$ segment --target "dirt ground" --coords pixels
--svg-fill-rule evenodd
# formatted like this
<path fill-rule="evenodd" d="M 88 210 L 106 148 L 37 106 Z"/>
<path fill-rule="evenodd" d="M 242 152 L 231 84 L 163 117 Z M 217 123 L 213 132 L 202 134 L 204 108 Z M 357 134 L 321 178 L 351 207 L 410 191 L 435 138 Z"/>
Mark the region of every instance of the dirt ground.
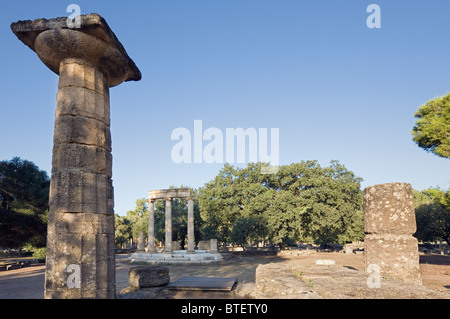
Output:
<path fill-rule="evenodd" d="M 165 288 L 150 288 L 132 292 L 128 290 L 121 290 L 127 293 L 119 295 L 120 298 L 181 298 L 185 299 L 194 298 L 247 298 L 247 292 L 255 288 L 255 271 L 258 264 L 275 263 L 287 263 L 295 272 L 302 267 L 304 273 L 311 272 L 316 259 L 333 259 L 336 263 L 336 267 L 341 266 L 354 272 L 348 276 L 361 275 L 364 271 L 364 256 L 360 254 L 347 254 L 332 252 L 317 252 L 306 255 L 285 255 L 281 256 L 246 253 L 236 253 L 230 254 L 228 259 L 222 262 L 211 264 L 187 265 L 167 265 L 172 282 L 184 276 L 201 276 L 236 277 L 238 282 L 231 292 L 193 291 L 178 291 Z M 396 291 L 391 289 L 387 292 L 375 294 L 372 298 L 450 298 L 450 256 L 446 255 L 427 254 L 420 256 L 420 270 L 424 287 L 431 289 L 437 293 L 421 292 L 412 286 L 403 285 L 400 281 L 386 280 L 386 287 L 398 287 L 398 297 Z M 326 285 L 322 285 L 322 289 L 332 290 L 330 276 L 324 276 Z M 356 285 L 354 294 L 348 290 L 352 290 L 352 284 L 347 289 L 346 297 L 351 296 L 359 297 Z M 328 294 L 326 290 L 323 295 L 329 298 L 339 298 L 339 294 Z M 319 279 L 314 289 L 321 289 Z M 364 294 L 366 290 L 360 290 L 359 294 Z M 128 268 L 136 265 L 125 265 Z M 408 294 L 408 290 L 415 291 Z M 121 291 L 118 286 L 117 292 Z"/>
<path fill-rule="evenodd" d="M 420 256 L 420 272 L 422 279 L 423 285 L 431 289 L 450 294 L 450 255 L 425 254 Z M 325 253 L 319 253 L 308 256 L 297 256 L 288 258 L 295 264 L 314 264 L 316 259 L 331 259 L 335 260 L 336 264 L 341 266 L 350 267 L 360 271 L 364 271 L 364 255 L 362 254 Z"/>
<path fill-rule="evenodd" d="M 168 265 L 171 282 L 186 276 L 236 277 L 238 281 L 232 292 L 191 291 L 180 291 L 170 290 L 165 287 L 159 288 L 142 289 L 136 292 L 120 294 L 128 285 L 128 273 L 130 268 L 136 266 L 130 263 L 127 258 L 130 255 L 116 255 L 116 291 L 119 298 L 162 298 L 166 299 L 175 298 L 245 298 L 251 296 L 247 293 L 255 289 L 256 269 L 258 265 L 271 263 L 288 265 L 297 277 L 300 271 L 303 275 L 302 280 L 307 281 L 314 275 L 318 279 L 313 279 L 315 290 L 322 289 L 326 293 L 343 283 L 346 289 L 340 287 L 347 297 L 357 296 L 358 288 L 361 293 L 368 293 L 363 291 L 350 281 L 338 281 L 353 279 L 364 276 L 364 256 L 355 254 L 331 253 L 319 253 L 303 254 L 299 256 L 291 255 L 276 256 L 268 254 L 264 255 L 244 252 L 225 254 L 226 260 L 217 263 L 189 265 Z M 388 282 L 394 288 L 390 295 L 385 295 L 381 297 L 400 298 L 450 298 L 450 255 L 425 254 L 420 256 L 420 269 L 423 286 L 440 293 L 437 297 L 429 293 L 404 295 L 406 288 L 402 291 L 403 296 L 397 295 L 394 290 L 402 283 Z M 18 299 L 43 298 L 44 273 L 45 266 L 41 265 L 5 271 L 0 271 L 0 299 Z M 337 273 L 333 273 L 333 269 L 329 268 L 327 276 L 319 273 L 314 267 L 315 259 L 331 259 L 335 261 Z M 360 281 L 359 285 L 363 286 L 364 281 Z M 318 278 L 317 274 L 322 275 L 322 279 Z M 274 272 L 274 277 L 278 275 Z"/>

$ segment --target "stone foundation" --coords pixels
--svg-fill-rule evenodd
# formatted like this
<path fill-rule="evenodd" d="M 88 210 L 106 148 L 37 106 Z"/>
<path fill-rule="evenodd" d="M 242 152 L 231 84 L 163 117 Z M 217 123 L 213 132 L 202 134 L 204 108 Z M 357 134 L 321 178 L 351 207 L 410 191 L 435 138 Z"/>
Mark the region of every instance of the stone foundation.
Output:
<path fill-rule="evenodd" d="M 195 253 L 189 253 L 185 250 L 176 250 L 171 253 L 157 253 L 137 252 L 133 254 L 130 258 L 130 262 L 141 263 L 146 263 L 150 264 L 155 263 L 183 264 L 196 263 L 209 263 L 221 261 L 223 260 L 223 256 L 218 253 L 209 253 L 203 250 L 196 250 Z"/>

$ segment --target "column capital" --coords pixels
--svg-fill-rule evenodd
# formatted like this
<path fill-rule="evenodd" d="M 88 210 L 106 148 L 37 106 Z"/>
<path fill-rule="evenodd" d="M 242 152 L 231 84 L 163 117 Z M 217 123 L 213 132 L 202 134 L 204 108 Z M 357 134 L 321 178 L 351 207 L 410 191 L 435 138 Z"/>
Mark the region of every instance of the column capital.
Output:
<path fill-rule="evenodd" d="M 129 57 L 121 44 L 104 19 L 98 14 L 79 15 L 81 23 L 81 28 L 69 28 L 67 24 L 67 17 L 56 18 L 48 20 L 44 19 L 21 21 L 11 24 L 11 29 L 18 38 L 31 49 L 35 51 L 44 64 L 54 72 L 59 75 L 59 67 L 62 60 L 69 58 L 75 58 L 87 61 L 102 69 L 108 76 L 108 83 L 111 88 L 125 81 L 139 81 L 142 77 L 140 71 Z"/>

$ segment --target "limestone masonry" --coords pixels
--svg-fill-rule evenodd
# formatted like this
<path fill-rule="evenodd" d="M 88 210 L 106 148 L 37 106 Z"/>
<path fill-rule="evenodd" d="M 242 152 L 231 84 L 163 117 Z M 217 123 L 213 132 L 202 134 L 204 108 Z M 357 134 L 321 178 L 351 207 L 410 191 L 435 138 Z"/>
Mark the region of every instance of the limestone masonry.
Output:
<path fill-rule="evenodd" d="M 48 223 L 47 251 L 45 281 L 45 298 L 115 298 L 115 288 L 114 226 L 110 116 L 109 88 L 126 81 L 137 81 L 141 79 L 141 74 L 103 18 L 97 14 L 81 15 L 81 28 L 68 28 L 66 17 L 47 20 L 21 21 L 12 24 L 11 29 L 20 40 L 36 53 L 43 63 L 59 76 L 54 135 Z"/>
<path fill-rule="evenodd" d="M 418 243 L 416 238 L 412 236 L 416 231 L 416 225 L 412 185 L 405 183 L 387 183 L 385 184 L 375 185 L 364 189 L 364 219 L 365 237 L 364 241 L 365 261 L 366 271 L 369 265 L 374 264 L 379 266 L 381 271 L 381 275 L 396 277 L 415 282 L 420 283 Z"/>

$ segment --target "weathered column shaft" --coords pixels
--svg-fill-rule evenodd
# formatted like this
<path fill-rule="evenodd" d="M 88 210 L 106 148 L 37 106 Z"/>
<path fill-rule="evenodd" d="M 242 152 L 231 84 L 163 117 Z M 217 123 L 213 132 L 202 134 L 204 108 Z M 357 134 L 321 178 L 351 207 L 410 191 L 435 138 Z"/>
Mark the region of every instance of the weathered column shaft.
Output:
<path fill-rule="evenodd" d="M 42 62 L 59 77 L 55 125 L 49 205 L 47 248 L 45 280 L 45 298 L 115 298 L 114 220 L 113 207 L 112 166 L 110 124 L 109 88 L 126 81 L 137 81 L 141 79 L 141 73 L 105 21 L 102 17 L 96 14 L 77 16 L 79 24 L 76 28 L 69 27 L 66 17 L 57 18 L 20 21 L 11 24 L 12 31 L 22 42 L 35 52 Z"/>
<path fill-rule="evenodd" d="M 45 294 L 45 298 L 115 298 L 114 228 L 111 145 L 109 103 L 109 88 L 107 78 L 102 71 L 85 60 L 68 58 L 61 61 L 57 100 L 50 193 L 50 198 Z M 80 271 L 69 279 L 74 267 Z M 79 279 L 79 284 L 73 285 Z"/>
<path fill-rule="evenodd" d="M 364 191 L 364 211 L 365 237 L 364 241 L 365 259 L 365 263 L 366 271 L 370 264 L 378 265 L 382 275 L 396 277 L 420 283 L 418 244 L 417 239 L 412 236 L 416 230 L 415 212 L 413 198 L 413 193 L 411 185 L 406 183 L 388 183 L 367 187 Z"/>
<path fill-rule="evenodd" d="M 155 246 L 154 225 L 154 201 L 149 199 L 148 204 L 148 252 L 154 252 L 156 251 Z"/>
<path fill-rule="evenodd" d="M 188 227 L 187 233 L 188 239 L 188 248 L 187 252 L 190 253 L 194 253 L 195 251 L 195 246 L 194 225 L 194 203 L 192 198 L 188 198 Z"/>
<path fill-rule="evenodd" d="M 173 251 L 172 248 L 172 211 L 171 198 L 167 198 L 165 201 L 165 247 L 164 252 L 170 253 Z"/>

